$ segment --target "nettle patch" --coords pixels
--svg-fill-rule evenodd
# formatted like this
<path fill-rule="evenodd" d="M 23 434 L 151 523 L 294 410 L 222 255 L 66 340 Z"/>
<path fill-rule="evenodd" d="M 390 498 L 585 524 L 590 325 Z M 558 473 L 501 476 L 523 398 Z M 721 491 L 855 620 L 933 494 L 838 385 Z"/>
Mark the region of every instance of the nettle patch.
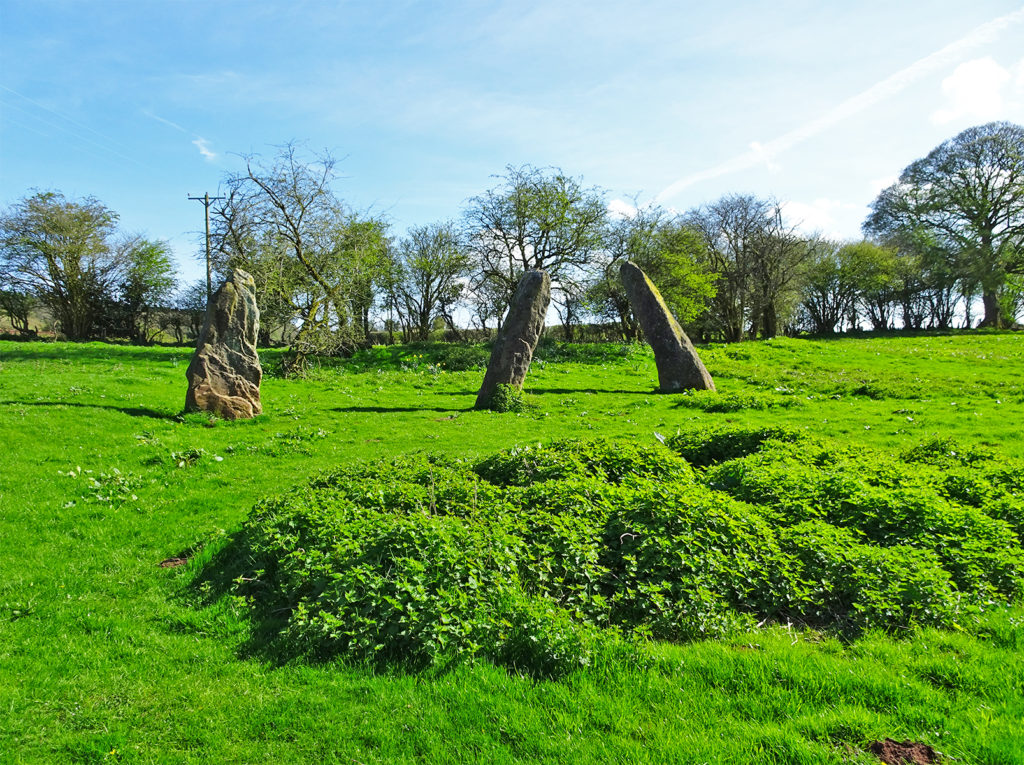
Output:
<path fill-rule="evenodd" d="M 869 628 L 901 633 L 921 625 L 956 626 L 990 604 L 1018 600 L 1024 592 L 1024 466 L 944 441 L 931 442 L 901 456 L 824 444 L 783 428 L 694 431 L 652 445 L 606 440 L 567 440 L 504 451 L 476 463 L 423 454 L 347 467 L 323 474 L 285 495 L 259 504 L 229 544 L 212 557 L 203 576 L 245 599 L 262 647 L 282 658 L 338 656 L 420 667 L 478 655 L 538 675 L 555 675 L 614 655 L 640 657 L 647 639 L 679 641 L 728 633 L 768 621 L 791 622 L 850 636 Z"/>

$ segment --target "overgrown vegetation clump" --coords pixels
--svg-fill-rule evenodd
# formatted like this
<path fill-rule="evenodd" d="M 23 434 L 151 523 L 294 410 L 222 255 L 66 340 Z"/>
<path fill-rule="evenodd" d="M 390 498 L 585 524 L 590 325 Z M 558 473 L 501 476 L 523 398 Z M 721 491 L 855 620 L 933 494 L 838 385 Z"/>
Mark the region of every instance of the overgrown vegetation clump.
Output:
<path fill-rule="evenodd" d="M 899 456 L 864 448 L 841 448 L 783 428 L 730 428 L 684 434 L 650 445 L 628 441 L 572 439 L 506 450 L 474 463 L 424 453 L 329 471 L 281 497 L 260 503 L 231 543 L 211 561 L 212 571 L 233 571 L 235 592 L 245 597 L 265 648 L 282 658 L 335 656 L 420 667 L 478 655 L 523 671 L 548 676 L 593 663 L 610 654 L 641 656 L 638 645 L 649 638 L 677 641 L 725 634 L 766 620 L 805 625 L 849 636 L 874 628 L 896 633 L 920 626 L 960 626 L 970 615 L 995 603 L 1018 601 L 1024 592 L 1024 533 L 1021 492 L 1024 466 L 945 441 L 928 442 Z"/>

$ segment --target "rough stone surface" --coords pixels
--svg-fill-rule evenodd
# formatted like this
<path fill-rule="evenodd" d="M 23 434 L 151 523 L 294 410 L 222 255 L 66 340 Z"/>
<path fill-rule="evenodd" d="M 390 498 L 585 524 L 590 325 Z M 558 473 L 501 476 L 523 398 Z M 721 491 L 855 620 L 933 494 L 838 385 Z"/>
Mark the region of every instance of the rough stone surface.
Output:
<path fill-rule="evenodd" d="M 187 369 L 188 388 L 185 411 L 209 411 L 227 419 L 251 418 L 262 412 L 259 389 L 262 371 L 256 349 L 259 319 L 253 278 L 243 270 L 235 269 L 209 302 L 196 350 Z"/>
<path fill-rule="evenodd" d="M 659 379 L 659 389 L 663 392 L 673 392 L 690 389 L 715 390 L 714 382 L 698 356 L 692 344 L 669 310 L 657 288 L 640 268 L 628 260 L 620 268 L 620 275 L 634 313 L 648 342 L 653 347 Z"/>
<path fill-rule="evenodd" d="M 546 314 L 550 301 L 550 278 L 546 272 L 539 270 L 530 270 L 523 275 L 512 301 L 509 312 L 499 331 L 476 403 L 476 409 L 490 408 L 492 398 L 499 385 L 506 384 L 521 389 L 529 368 L 533 354 L 544 327 Z"/>

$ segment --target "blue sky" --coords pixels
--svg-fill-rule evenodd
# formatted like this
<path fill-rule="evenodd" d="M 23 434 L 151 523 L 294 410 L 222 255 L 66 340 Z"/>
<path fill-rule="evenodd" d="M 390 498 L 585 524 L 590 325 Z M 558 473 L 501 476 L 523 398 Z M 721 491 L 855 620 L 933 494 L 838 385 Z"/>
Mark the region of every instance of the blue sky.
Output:
<path fill-rule="evenodd" d="M 123 229 L 170 241 L 186 279 L 198 279 L 202 206 L 185 197 L 215 192 L 225 173 L 239 167 L 241 153 L 274 154 L 274 146 L 294 139 L 339 158 L 338 194 L 355 208 L 386 215 L 398 236 L 408 227 L 458 216 L 466 200 L 494 185 L 507 164 L 552 165 L 604 189 L 614 210 L 633 197 L 682 211 L 734 191 L 783 200 L 792 221 L 837 237 L 855 238 L 872 199 L 903 167 L 966 127 L 998 118 L 1024 124 L 1024 5 L 993 0 L 909 2 L 655 2 L 360 2 L 217 0 L 0 0 L 0 203 L 8 205 L 36 188 L 98 198 L 120 214 Z"/>

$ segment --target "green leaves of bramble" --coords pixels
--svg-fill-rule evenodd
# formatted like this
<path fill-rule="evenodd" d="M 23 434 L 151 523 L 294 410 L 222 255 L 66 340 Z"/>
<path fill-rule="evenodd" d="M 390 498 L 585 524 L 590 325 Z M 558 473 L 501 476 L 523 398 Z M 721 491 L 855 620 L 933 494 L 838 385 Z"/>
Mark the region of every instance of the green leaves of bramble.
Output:
<path fill-rule="evenodd" d="M 116 468 L 97 473 L 91 470 L 83 470 L 79 465 L 66 473 L 67 477 L 82 481 L 81 496 L 88 502 L 118 505 L 139 499 L 134 492 L 144 484 L 141 477 L 132 473 L 124 473 Z M 68 508 L 74 506 L 75 501 L 69 501 L 64 507 Z"/>
<path fill-rule="evenodd" d="M 344 468 L 258 506 L 237 536 L 235 548 L 210 562 L 213 568 L 252 561 L 235 585 L 260 627 L 253 634 L 274 634 L 270 647 L 285 656 L 344 657 L 421 667 L 478 656 L 536 675 L 555 675 L 600 661 L 610 653 L 642 658 L 641 642 L 718 636 L 766 620 L 789 621 L 850 635 L 872 627 L 894 632 L 922 625 L 954 626 L 975 610 L 1024 595 L 1024 501 L 1024 466 L 943 442 L 928 443 L 898 458 L 863 449 L 838 449 L 783 428 L 702 431 L 669 437 L 666 445 L 572 440 L 507 450 L 474 464 L 424 454 Z"/>

